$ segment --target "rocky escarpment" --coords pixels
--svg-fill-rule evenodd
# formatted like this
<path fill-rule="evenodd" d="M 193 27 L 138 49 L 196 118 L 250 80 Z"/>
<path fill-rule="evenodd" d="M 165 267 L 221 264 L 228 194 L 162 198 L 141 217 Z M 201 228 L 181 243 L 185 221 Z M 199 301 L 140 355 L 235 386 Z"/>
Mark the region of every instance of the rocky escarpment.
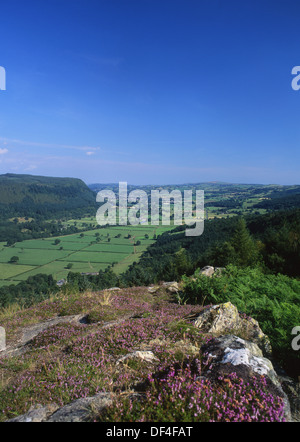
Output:
<path fill-rule="evenodd" d="M 17 327 L 15 335 L 10 338 L 6 350 L 0 353 L 0 370 L 3 375 L 13 367 L 13 372 L 7 375 L 7 388 L 3 390 L 1 406 L 10 422 L 74 422 L 115 419 L 126 419 L 126 410 L 131 409 L 130 419 L 142 419 L 153 400 L 156 409 L 170 410 L 171 418 L 178 421 L 190 416 L 194 419 L 230 421 L 288 421 L 297 420 L 297 408 L 291 408 L 287 392 L 294 392 L 290 378 L 279 376 L 271 360 L 272 351 L 268 337 L 262 332 L 257 321 L 238 312 L 235 306 L 230 303 L 207 306 L 180 306 L 173 303 L 171 293 L 177 290 L 176 283 L 165 283 L 151 288 L 136 288 L 110 291 L 42 304 L 42 311 L 57 312 L 57 316 L 27 326 Z M 26 311 L 14 319 L 14 325 L 27 320 Z M 31 316 L 41 317 L 37 307 L 27 313 Z"/>

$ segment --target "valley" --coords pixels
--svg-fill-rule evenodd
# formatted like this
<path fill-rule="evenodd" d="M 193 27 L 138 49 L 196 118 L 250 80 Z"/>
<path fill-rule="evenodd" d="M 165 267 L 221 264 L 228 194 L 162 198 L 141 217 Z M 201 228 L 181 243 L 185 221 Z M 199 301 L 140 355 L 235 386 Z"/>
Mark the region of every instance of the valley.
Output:
<path fill-rule="evenodd" d="M 84 273 L 94 273 L 112 267 L 115 273 L 119 274 L 126 270 L 130 264 L 138 260 L 147 247 L 155 242 L 155 238 L 162 233 L 173 228 L 172 226 L 109 226 L 99 229 L 88 230 L 80 233 L 56 237 L 27 240 L 19 242 L 7 248 L 3 241 L 0 246 L 0 287 L 12 284 L 16 284 L 40 273 L 52 275 L 55 280 L 65 279 L 70 271 Z M 14 262 L 10 262 L 13 256 L 18 258 Z M 87 224 L 88 219 L 83 223 Z"/>

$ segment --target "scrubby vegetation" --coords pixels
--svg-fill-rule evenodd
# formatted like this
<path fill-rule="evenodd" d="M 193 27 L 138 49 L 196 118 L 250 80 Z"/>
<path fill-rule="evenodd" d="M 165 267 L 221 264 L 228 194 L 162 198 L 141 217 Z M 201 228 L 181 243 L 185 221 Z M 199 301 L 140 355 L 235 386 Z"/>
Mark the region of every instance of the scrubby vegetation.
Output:
<path fill-rule="evenodd" d="M 113 392 L 115 399 L 111 407 L 105 410 L 104 414 L 93 416 L 93 420 L 114 422 L 121 421 L 185 422 L 216 421 L 283 421 L 283 399 L 273 395 L 267 390 L 264 377 L 258 376 L 245 385 L 240 377 L 233 375 L 220 377 L 216 382 L 202 379 L 201 375 L 206 369 L 207 361 L 200 352 L 201 345 L 209 341 L 210 336 L 202 334 L 199 329 L 194 328 L 188 319 L 201 311 L 201 306 L 179 305 L 171 301 L 162 288 L 154 297 L 146 288 L 133 288 L 109 295 L 105 292 L 72 295 L 50 300 L 5 318 L 4 324 L 8 330 L 14 330 L 9 336 L 9 342 L 13 341 L 21 326 L 33 324 L 56 314 L 70 315 L 82 311 L 88 313 L 98 311 L 98 322 L 89 322 L 85 324 L 59 324 L 44 331 L 31 341 L 27 351 L 24 355 L 0 359 L 0 372 L 2 381 L 0 399 L 1 421 L 26 412 L 30 406 L 40 403 L 64 405 L 80 397 L 90 396 L 102 391 Z M 137 350 L 152 350 L 156 359 L 151 363 L 132 358 L 120 363 L 120 358 Z M 103 327 L 112 314 L 120 320 L 109 327 Z M 138 392 L 139 400 L 133 400 L 133 391 Z"/>
<path fill-rule="evenodd" d="M 300 354 L 291 348 L 292 328 L 299 324 L 300 316 L 300 281 L 283 275 L 265 275 L 259 268 L 241 268 L 234 266 L 229 266 L 220 274 L 209 278 L 200 274 L 196 271 L 192 278 L 184 277 L 183 300 L 188 303 L 195 304 L 212 303 L 210 304 L 223 303 L 229 301 L 236 306 L 238 310 L 252 317 L 258 321 L 264 333 L 268 335 L 271 341 L 274 354 L 282 364 L 296 375 L 300 373 Z"/>
<path fill-rule="evenodd" d="M 161 368 L 162 372 L 148 375 L 148 380 L 150 387 L 146 392 L 146 401 L 139 401 L 128 399 L 118 402 L 100 418 L 112 422 L 119 421 L 174 422 L 274 422 L 282 420 L 282 398 L 275 398 L 267 392 L 264 378 L 253 378 L 251 384 L 246 385 L 243 380 L 234 374 L 219 377 L 217 386 L 206 379 L 201 379 L 201 363 L 197 361 L 192 365 L 188 363 L 180 367 L 170 367 L 168 371 Z"/>

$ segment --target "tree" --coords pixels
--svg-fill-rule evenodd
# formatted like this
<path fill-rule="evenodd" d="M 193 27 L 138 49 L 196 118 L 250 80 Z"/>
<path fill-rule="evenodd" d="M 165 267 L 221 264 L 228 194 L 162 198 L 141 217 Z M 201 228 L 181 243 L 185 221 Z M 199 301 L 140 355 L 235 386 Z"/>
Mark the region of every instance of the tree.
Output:
<path fill-rule="evenodd" d="M 183 247 L 182 249 L 175 253 L 175 267 L 178 275 L 182 275 L 186 273 L 188 270 L 189 264 L 186 251 Z"/>
<path fill-rule="evenodd" d="M 225 266 L 236 261 L 236 253 L 234 248 L 230 242 L 226 241 L 226 242 L 221 245 L 222 246 L 217 246 L 215 247 L 213 255 L 214 259 L 213 261 L 215 266 Z"/>
<path fill-rule="evenodd" d="M 237 223 L 234 235 L 230 243 L 233 248 L 235 253 L 234 264 L 242 267 L 256 265 L 259 259 L 259 255 L 258 248 L 256 244 L 252 239 L 250 234 L 247 228 L 245 220 L 242 218 L 240 218 Z"/>
<path fill-rule="evenodd" d="M 17 256 L 12 256 L 9 262 L 12 263 L 17 263 L 19 261 L 19 257 Z"/>

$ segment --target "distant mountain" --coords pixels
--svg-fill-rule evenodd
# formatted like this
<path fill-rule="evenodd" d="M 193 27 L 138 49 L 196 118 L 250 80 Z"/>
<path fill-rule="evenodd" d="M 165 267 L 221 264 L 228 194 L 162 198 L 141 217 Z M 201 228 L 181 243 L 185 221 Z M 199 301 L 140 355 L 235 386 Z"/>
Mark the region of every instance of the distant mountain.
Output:
<path fill-rule="evenodd" d="M 40 215 L 43 217 L 51 217 L 58 214 L 64 214 L 81 213 L 85 210 L 95 210 L 96 206 L 95 194 L 82 180 L 74 178 L 60 178 L 7 173 L 9 174 L 0 175 L 0 211 L 2 219 L 15 216 L 33 216 Z"/>

